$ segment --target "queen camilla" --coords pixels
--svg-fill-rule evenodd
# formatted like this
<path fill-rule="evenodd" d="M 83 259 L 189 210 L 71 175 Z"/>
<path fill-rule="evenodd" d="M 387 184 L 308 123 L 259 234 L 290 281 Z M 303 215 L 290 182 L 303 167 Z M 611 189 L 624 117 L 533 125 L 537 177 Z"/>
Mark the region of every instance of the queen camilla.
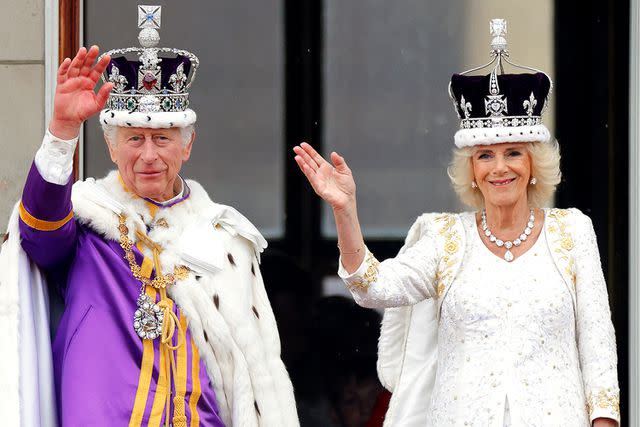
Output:
<path fill-rule="evenodd" d="M 395 258 L 379 262 L 365 245 L 358 219 L 355 180 L 344 158 L 333 151 L 330 165 L 306 142 L 295 148 L 295 159 L 317 194 L 331 205 L 334 213 L 340 250 L 339 273 L 357 302 L 364 307 L 386 308 L 380 337 L 378 369 L 381 382 L 394 393 L 384 426 L 560 426 L 564 427 L 617 426 L 620 420 L 615 337 L 594 229 L 589 218 L 578 210 L 549 208 L 561 176 L 559 147 L 541 120 L 553 83 L 544 72 L 513 64 L 507 56 L 504 20 L 492 20 L 492 61 L 487 65 L 452 76 L 449 91 L 462 124 L 456 133 L 453 159 L 448 170 L 455 193 L 474 211 L 459 213 L 427 213 L 420 216 L 409 230 L 404 246 Z M 520 69 L 520 73 L 504 74 L 505 63 Z M 489 75 L 473 73 L 490 66 Z"/>

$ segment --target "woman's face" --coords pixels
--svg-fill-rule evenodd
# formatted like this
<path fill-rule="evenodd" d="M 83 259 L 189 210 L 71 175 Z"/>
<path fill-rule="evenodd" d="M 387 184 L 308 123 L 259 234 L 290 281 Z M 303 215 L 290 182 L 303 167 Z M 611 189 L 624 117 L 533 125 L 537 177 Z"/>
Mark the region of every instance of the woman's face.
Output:
<path fill-rule="evenodd" d="M 531 159 L 527 147 L 527 143 L 504 143 L 492 145 L 477 146 L 473 153 L 472 160 L 475 181 L 484 198 L 485 205 L 493 205 L 498 207 L 511 206 L 519 202 L 527 202 L 527 188 L 531 175 Z"/>

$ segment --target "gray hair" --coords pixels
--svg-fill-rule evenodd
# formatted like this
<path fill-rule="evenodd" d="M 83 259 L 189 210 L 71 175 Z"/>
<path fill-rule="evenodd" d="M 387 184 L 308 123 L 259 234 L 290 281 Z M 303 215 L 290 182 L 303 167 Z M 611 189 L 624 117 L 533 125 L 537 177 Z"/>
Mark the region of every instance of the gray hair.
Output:
<path fill-rule="evenodd" d="M 107 141 L 111 147 L 115 147 L 117 139 L 117 132 L 120 126 L 110 125 L 105 123 L 101 123 L 102 128 L 104 136 Z M 180 130 L 182 141 L 182 145 L 185 146 L 190 142 L 195 129 L 194 123 L 187 126 L 179 128 Z"/>

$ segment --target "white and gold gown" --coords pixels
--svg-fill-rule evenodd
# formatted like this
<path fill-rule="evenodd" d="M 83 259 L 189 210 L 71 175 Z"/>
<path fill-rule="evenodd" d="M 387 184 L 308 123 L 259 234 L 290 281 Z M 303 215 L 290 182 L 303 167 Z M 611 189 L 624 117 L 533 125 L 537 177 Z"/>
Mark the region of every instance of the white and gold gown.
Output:
<path fill-rule="evenodd" d="M 576 210 L 545 210 L 545 228 L 531 248 L 512 262 L 508 262 L 490 252 L 481 239 L 472 213 L 439 217 L 428 215 L 421 218 L 423 233 L 418 241 L 393 259 L 378 263 L 369 252 L 360 268 L 350 276 L 341 268 L 339 272 L 359 304 L 369 307 L 394 307 L 414 304 L 432 298 L 438 306 L 436 373 L 430 400 L 424 409 L 426 426 L 538 426 L 587 427 L 595 417 L 619 418 L 619 406 L 615 338 L 593 230 L 587 217 Z"/>

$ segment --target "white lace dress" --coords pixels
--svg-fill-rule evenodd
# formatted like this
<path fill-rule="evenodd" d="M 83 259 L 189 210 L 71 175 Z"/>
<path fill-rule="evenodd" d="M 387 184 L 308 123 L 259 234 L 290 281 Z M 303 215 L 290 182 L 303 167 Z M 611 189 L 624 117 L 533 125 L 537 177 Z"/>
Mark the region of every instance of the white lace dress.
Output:
<path fill-rule="evenodd" d="M 593 229 L 587 218 L 576 210 L 563 216 L 562 227 L 571 225 L 576 243 L 565 241 L 577 266 L 573 285 L 567 284 L 554 257 L 562 257 L 555 242 L 558 225 L 545 216 L 545 228 L 531 249 L 510 263 L 490 252 L 480 238 L 473 213 L 458 214 L 460 242 L 466 242 L 458 273 L 445 291 L 440 289 L 442 257 L 438 235 L 442 233 L 440 217 L 428 216 L 423 219 L 424 235 L 402 254 L 379 264 L 368 251 L 363 264 L 351 275 L 341 267 L 339 273 L 359 304 L 368 307 L 395 307 L 415 304 L 430 297 L 440 304 L 437 346 L 437 371 L 426 418 L 428 426 L 485 426 L 587 427 L 596 416 L 619 419 L 615 345 L 604 281 L 601 273 Z M 572 292 L 575 288 L 578 294 L 575 300 Z M 585 387 L 589 392 L 589 400 L 585 395 Z"/>
<path fill-rule="evenodd" d="M 451 289 L 442 304 L 439 332 L 439 367 L 433 394 L 430 421 L 434 426 L 464 425 L 473 426 L 551 426 L 559 411 L 566 412 L 562 400 L 575 398 L 584 401 L 580 374 L 576 357 L 575 344 L 575 321 L 571 297 L 554 263 L 542 232 L 532 248 L 512 262 L 508 262 L 490 252 L 481 240 L 474 223 L 466 227 L 468 247 L 465 260 Z M 558 364 L 571 371 L 566 377 L 574 379 L 563 385 L 563 393 L 552 393 L 559 401 L 540 394 L 527 392 L 528 387 L 539 387 L 558 375 Z M 589 426 L 586 410 L 583 405 L 582 411 L 572 414 L 572 426 Z M 463 421 L 458 415 L 454 419 L 452 414 L 460 414 L 462 409 L 465 414 Z M 486 360 L 492 360 L 488 371 Z"/>

